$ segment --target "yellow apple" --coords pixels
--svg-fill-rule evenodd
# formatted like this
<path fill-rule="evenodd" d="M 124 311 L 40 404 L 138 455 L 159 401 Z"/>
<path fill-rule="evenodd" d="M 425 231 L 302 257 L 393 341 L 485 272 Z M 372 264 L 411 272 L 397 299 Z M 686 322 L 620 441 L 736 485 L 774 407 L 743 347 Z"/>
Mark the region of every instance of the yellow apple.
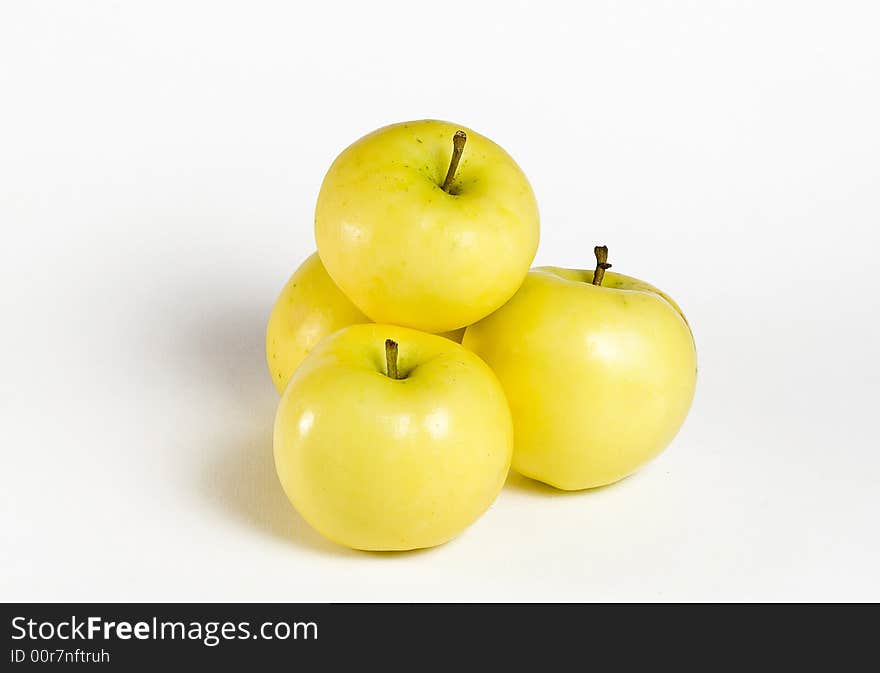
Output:
<path fill-rule="evenodd" d="M 323 338 L 341 328 L 371 321 L 353 305 L 334 283 L 324 268 L 317 253 L 313 253 L 303 262 L 286 283 L 271 312 L 266 331 L 266 357 L 272 380 L 279 392 L 283 392 L 291 375 L 316 344 Z M 460 343 L 465 329 L 440 335 Z"/>
<path fill-rule="evenodd" d="M 486 138 L 459 125 L 441 121 L 427 120 L 392 125 L 368 134 L 343 151 L 332 164 L 321 186 L 315 213 L 315 232 L 319 254 L 330 276 L 358 308 L 376 322 L 393 323 L 434 333 L 460 329 L 489 314 L 511 297 L 521 283 L 535 255 L 539 237 L 539 216 L 534 194 L 522 170 L 502 148 Z"/>
<path fill-rule="evenodd" d="M 405 550 L 436 546 L 458 535 L 491 505 L 504 483 L 511 460 L 513 442 L 511 414 L 497 378 L 480 358 L 448 339 L 397 326 L 370 324 L 347 327 L 322 340 L 294 373 L 279 403 L 274 430 L 274 454 L 278 477 L 290 501 L 309 524 L 326 537 L 342 545 L 363 550 Z"/>
<path fill-rule="evenodd" d="M 462 344 L 485 360 L 501 380 L 509 402 L 515 429 L 513 468 L 522 474 L 568 491 L 607 485 L 628 476 L 664 449 L 677 433 L 689 409 L 695 389 L 697 364 L 693 337 L 680 309 L 668 296 L 647 283 L 609 271 L 601 248 L 597 248 L 597 272 L 548 267 L 531 270 L 515 296 L 496 312 L 467 329 Z"/>
<path fill-rule="evenodd" d="M 334 283 L 324 268 L 317 253 L 312 253 L 288 280 L 276 302 L 269 319 L 266 334 L 267 361 L 273 382 L 279 392 L 283 391 L 292 373 L 320 340 L 339 329 L 355 324 L 370 322 L 345 296 Z"/>

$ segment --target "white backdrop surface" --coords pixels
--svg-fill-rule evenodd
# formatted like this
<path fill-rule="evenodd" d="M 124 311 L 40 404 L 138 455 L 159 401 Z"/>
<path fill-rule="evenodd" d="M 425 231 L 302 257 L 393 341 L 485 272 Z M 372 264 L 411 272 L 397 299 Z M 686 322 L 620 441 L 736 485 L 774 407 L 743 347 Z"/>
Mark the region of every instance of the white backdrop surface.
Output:
<path fill-rule="evenodd" d="M 880 600 L 879 492 L 880 300 L 876 263 L 880 233 L 880 10 L 873 2 L 446 2 L 440 3 L 8 2 L 0 15 L 0 600 L 252 600 L 256 601 L 525 600 Z M 325 170 L 341 148 L 379 125 L 426 116 L 459 121 L 495 139 L 515 157 L 532 181 L 542 212 L 542 241 L 535 263 L 590 268 L 594 243 L 608 243 L 615 269 L 661 286 L 680 302 L 695 332 L 700 360 L 699 388 L 689 419 L 669 450 L 634 477 L 595 492 L 560 493 L 514 475 L 491 510 L 460 538 L 436 550 L 393 555 L 356 553 L 325 542 L 289 506 L 274 476 L 270 431 L 277 397 L 264 365 L 264 327 L 271 305 L 288 275 L 313 249 L 313 204 Z"/>

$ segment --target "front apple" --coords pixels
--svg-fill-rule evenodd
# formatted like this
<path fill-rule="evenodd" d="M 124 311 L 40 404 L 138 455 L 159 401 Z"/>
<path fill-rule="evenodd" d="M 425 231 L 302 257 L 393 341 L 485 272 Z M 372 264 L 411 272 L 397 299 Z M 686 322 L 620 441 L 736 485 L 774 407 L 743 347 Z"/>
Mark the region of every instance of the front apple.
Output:
<path fill-rule="evenodd" d="M 615 273 L 607 273 L 606 250 L 597 247 L 598 264 L 596 272 L 543 267 L 531 271 L 514 297 L 495 313 L 467 329 L 462 344 L 483 358 L 498 376 L 509 400 L 515 431 L 514 470 L 567 491 L 611 484 L 635 471 L 667 446 L 684 421 L 693 397 L 696 380 L 696 355 L 692 334 L 678 306 L 662 292 L 644 282 Z"/>
<path fill-rule="evenodd" d="M 355 305 L 375 321 L 407 326 L 434 333 L 462 328 L 489 314 L 513 295 L 527 272 L 538 246 L 539 220 L 536 201 L 528 180 L 512 158 L 491 140 L 453 123 L 427 120 L 391 125 L 369 134 L 343 151 L 328 171 L 320 190 L 315 213 L 315 231 L 319 254 L 329 274 Z"/>
<path fill-rule="evenodd" d="M 513 441 L 511 415 L 500 384 L 488 366 L 472 353 L 448 339 L 396 326 L 370 324 L 347 327 L 322 340 L 295 372 L 280 401 L 275 423 L 274 451 L 277 473 L 288 498 L 308 523 L 325 536 L 342 545 L 365 550 L 404 550 L 435 546 L 458 535 L 491 505 L 504 483 L 511 460 Z"/>

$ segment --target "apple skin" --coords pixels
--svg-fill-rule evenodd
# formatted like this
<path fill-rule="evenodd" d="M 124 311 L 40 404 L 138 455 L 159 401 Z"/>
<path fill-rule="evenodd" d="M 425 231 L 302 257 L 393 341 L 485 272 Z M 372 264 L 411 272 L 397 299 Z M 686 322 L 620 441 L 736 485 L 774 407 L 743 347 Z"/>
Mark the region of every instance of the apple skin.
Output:
<path fill-rule="evenodd" d="M 601 286 L 592 286 L 593 272 L 546 267 L 532 270 L 514 297 L 496 312 L 467 329 L 462 344 L 485 360 L 500 379 L 510 404 L 515 430 L 513 470 L 566 491 L 603 486 L 627 477 L 669 445 L 685 419 L 695 392 L 697 365 L 694 339 L 681 311 L 673 301 L 650 284 L 608 271 Z"/>
<path fill-rule="evenodd" d="M 426 120 L 390 125 L 365 136 L 343 151 L 331 165 L 320 189 L 315 212 L 315 232 L 319 254 L 329 274 L 352 302 L 375 322 L 398 324 L 434 333 L 460 329 L 491 313 L 511 297 L 520 285 L 534 257 L 539 240 L 539 214 L 532 188 L 518 165 L 501 147 L 470 129 L 449 122 Z M 450 194 L 441 189 L 451 159 L 453 135 L 459 130 L 467 132 L 467 140 Z"/>
<path fill-rule="evenodd" d="M 336 286 L 324 268 L 317 253 L 312 253 L 293 274 L 285 285 L 271 312 L 266 331 L 266 347 L 267 361 L 272 379 L 279 393 L 283 392 L 291 375 L 320 340 L 339 329 L 354 324 L 370 322 L 369 318 L 357 309 Z"/>
<path fill-rule="evenodd" d="M 503 486 L 509 468 L 513 446 L 512 421 L 503 390 L 489 367 L 475 355 L 448 339 L 397 326 L 369 324 L 347 327 L 322 340 L 296 371 L 280 400 L 274 427 L 274 455 L 278 477 L 290 501 L 308 523 L 327 538 L 342 545 L 361 550 L 407 550 L 438 545 L 458 535 L 489 507 Z M 385 339 L 393 339 L 399 346 L 399 371 L 406 377 L 396 381 L 386 376 Z"/>
<path fill-rule="evenodd" d="M 294 371 L 319 341 L 337 330 L 354 324 L 369 323 L 370 319 L 355 307 L 334 283 L 324 268 L 317 253 L 312 253 L 293 274 L 283 288 L 271 312 L 266 331 L 266 356 L 270 374 L 278 392 L 282 393 Z M 464 328 L 456 331 L 440 335 L 459 343 L 463 336 Z"/>

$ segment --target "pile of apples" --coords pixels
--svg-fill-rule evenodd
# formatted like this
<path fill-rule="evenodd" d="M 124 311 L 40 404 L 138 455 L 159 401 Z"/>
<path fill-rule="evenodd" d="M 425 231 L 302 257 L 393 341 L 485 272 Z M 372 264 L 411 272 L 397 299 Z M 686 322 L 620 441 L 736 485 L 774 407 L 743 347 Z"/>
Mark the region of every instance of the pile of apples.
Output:
<path fill-rule="evenodd" d="M 632 473 L 666 447 L 683 423 L 693 398 L 697 370 L 694 339 L 682 311 L 668 295 L 643 281 L 609 271 L 606 247 L 595 247 L 596 269 L 530 268 L 539 240 L 539 213 L 531 185 L 515 161 L 491 140 L 453 123 L 428 120 L 390 125 L 361 138 L 338 155 L 323 181 L 315 211 L 316 250 L 292 276 L 275 304 L 267 327 L 267 359 L 272 378 L 281 395 L 274 428 L 274 459 L 279 479 L 290 501 L 310 525 L 336 543 L 363 550 L 405 550 L 436 546 L 456 536 L 483 514 L 499 494 L 511 466 L 522 475 L 569 491 L 612 484 Z"/>

